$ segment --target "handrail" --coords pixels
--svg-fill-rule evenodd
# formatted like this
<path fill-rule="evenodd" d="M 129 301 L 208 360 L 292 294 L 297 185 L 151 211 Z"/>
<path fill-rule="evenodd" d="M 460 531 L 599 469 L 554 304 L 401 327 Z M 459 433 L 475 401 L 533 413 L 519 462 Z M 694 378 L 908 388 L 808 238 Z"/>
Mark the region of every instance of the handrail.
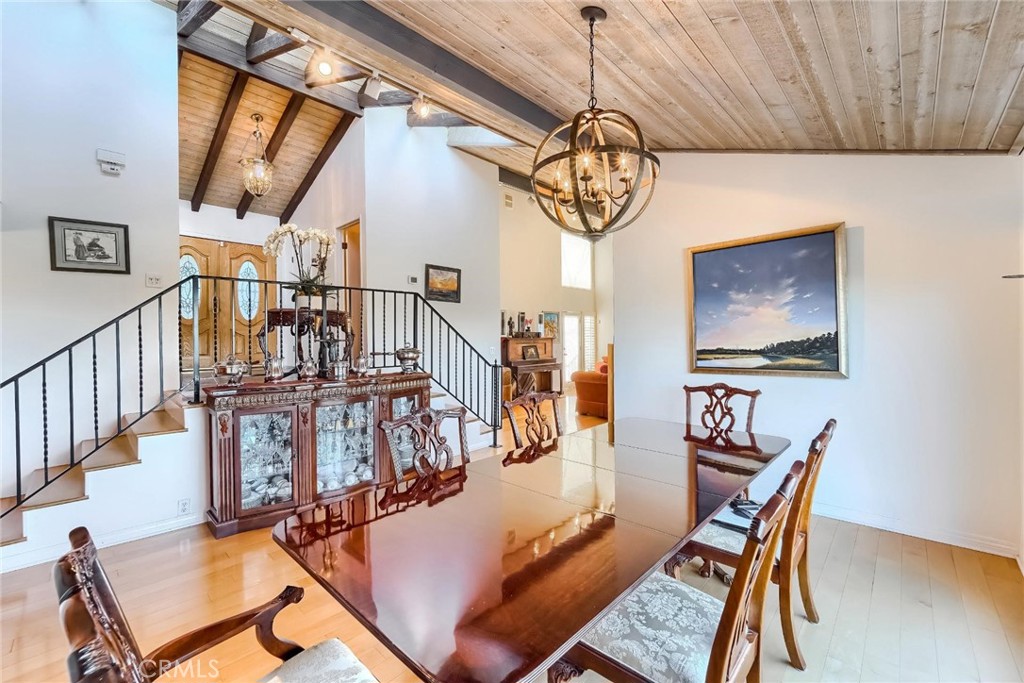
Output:
<path fill-rule="evenodd" d="M 273 305 L 283 306 L 284 289 L 298 289 L 298 282 L 196 274 L 185 277 L 2 381 L 0 389 L 12 388 L 15 414 L 15 505 L 2 512 L 1 518 L 19 507 L 167 401 L 165 374 L 176 366 L 167 364 L 164 297 L 177 296 L 178 319 L 177 372 L 176 391 L 190 386 L 195 401 L 199 399 L 201 375 L 200 358 L 211 354 L 200 345 L 200 322 L 209 323 L 205 344 L 211 343 L 214 365 L 219 358 L 218 343 L 229 332 L 233 352 L 236 338 L 234 302 L 226 304 L 232 308 L 230 328 L 217 329 L 225 304 L 219 282 L 230 282 L 231 299 L 248 285 L 261 288 L 264 317 Z M 419 292 L 391 289 L 320 285 L 322 314 L 314 319 L 319 328 L 295 337 L 298 327 L 292 329 L 296 366 L 303 353 L 303 335 L 309 334 L 309 357 L 317 358 L 312 342 L 327 335 L 329 311 L 338 311 L 347 300 L 346 311 L 352 315 L 359 305 L 359 333 L 346 339 L 346 353 L 351 353 L 357 342 L 360 352 L 370 358 L 372 368 L 394 367 L 395 354 L 410 340 L 421 349 L 420 367 L 441 388 L 494 429 L 494 446 L 501 423 L 501 367 L 482 353 Z M 42 418 L 41 441 L 31 445 L 31 458 L 41 457 L 43 482 L 36 490 L 25 491 L 23 479 L 23 439 L 32 430 L 22 430 L 22 421 L 35 419 Z M 272 354 L 265 346 L 272 331 L 265 317 L 260 332 L 254 332 L 254 317 L 246 317 L 250 363 L 254 360 L 253 338 L 261 343 L 261 353 Z M 87 383 L 91 356 L 92 400 L 77 401 L 76 381 Z M 212 308 L 206 313 L 200 302 L 204 281 L 212 284 Z M 25 393 L 40 390 L 42 401 L 25 408 Z M 137 386 L 133 370 L 121 375 L 136 362 L 122 352 L 127 349 L 131 355 L 138 348 Z M 112 378 L 99 372 L 99 358 L 106 368 L 112 356 L 115 370 Z M 187 321 L 191 327 L 188 352 L 182 326 Z M 67 408 L 53 401 L 66 388 Z M 320 345 L 320 371 L 326 370 L 327 355 Z M 54 421 L 57 410 L 66 410 L 68 422 Z M 113 409 L 116 425 L 101 426 Z M 121 410 L 130 404 L 136 411 L 132 418 Z M 64 444 L 70 444 L 66 467 L 63 461 Z M 84 365 L 74 362 L 78 353 L 87 356 Z M 189 298 L 192 306 L 189 319 L 183 312 Z M 98 340 L 113 348 L 98 352 Z M 192 283 L 190 297 L 183 297 L 183 289 Z M 113 328 L 113 338 L 99 336 Z M 65 433 L 53 430 L 56 425 L 67 427 Z M 66 356 L 67 364 L 50 365 Z M 279 288 L 273 296 L 267 293 L 270 286 Z M 283 344 L 279 327 L 276 345 Z M 154 348 L 145 342 L 155 338 Z"/>

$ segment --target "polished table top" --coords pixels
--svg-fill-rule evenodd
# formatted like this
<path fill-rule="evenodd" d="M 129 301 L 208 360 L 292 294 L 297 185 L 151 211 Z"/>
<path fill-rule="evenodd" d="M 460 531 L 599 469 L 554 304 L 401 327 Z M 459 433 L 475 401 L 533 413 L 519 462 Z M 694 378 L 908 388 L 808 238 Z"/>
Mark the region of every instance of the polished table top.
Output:
<path fill-rule="evenodd" d="M 665 561 L 790 445 L 788 439 L 734 432 L 713 434 L 705 428 L 631 417 L 615 423 L 616 445 L 608 444 L 606 426 L 563 436 L 553 441 L 470 463 L 462 490 L 434 505 L 421 504 L 381 509 L 379 496 L 373 492 L 287 519 L 274 529 L 274 539 L 342 604 L 424 680 L 499 682 L 524 680 L 549 667 L 634 586 Z"/>

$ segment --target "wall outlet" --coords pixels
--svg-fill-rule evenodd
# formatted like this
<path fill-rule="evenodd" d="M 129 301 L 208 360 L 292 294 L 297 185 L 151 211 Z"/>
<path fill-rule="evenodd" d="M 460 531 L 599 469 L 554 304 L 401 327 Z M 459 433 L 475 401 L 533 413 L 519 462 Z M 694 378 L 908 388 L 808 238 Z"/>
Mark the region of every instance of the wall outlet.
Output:
<path fill-rule="evenodd" d="M 178 500 L 177 505 L 177 516 L 183 516 L 191 514 L 191 499 L 189 498 Z"/>
<path fill-rule="evenodd" d="M 407 279 L 408 284 L 414 285 L 418 284 L 419 281 L 418 276 L 413 275 L 409 275 Z"/>
<path fill-rule="evenodd" d="M 159 275 L 146 273 L 146 287 L 151 288 L 162 288 L 162 277 Z"/>

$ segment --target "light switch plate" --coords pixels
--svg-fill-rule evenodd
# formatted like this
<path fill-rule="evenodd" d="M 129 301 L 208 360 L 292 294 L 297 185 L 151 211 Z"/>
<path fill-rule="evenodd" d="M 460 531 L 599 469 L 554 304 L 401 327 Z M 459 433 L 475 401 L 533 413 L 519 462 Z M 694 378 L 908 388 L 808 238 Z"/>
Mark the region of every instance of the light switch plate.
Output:
<path fill-rule="evenodd" d="M 162 277 L 159 275 L 146 273 L 146 288 L 162 288 Z"/>

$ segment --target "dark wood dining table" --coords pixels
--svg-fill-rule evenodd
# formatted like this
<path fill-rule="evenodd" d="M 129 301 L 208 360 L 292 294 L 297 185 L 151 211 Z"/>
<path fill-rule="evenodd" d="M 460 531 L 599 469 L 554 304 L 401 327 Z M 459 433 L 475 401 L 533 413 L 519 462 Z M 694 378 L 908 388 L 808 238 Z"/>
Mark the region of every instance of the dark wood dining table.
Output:
<path fill-rule="evenodd" d="M 411 504 L 382 509 L 379 494 L 340 501 L 288 518 L 274 527 L 274 540 L 406 665 L 425 681 L 499 683 L 526 680 L 546 670 L 652 571 L 656 571 L 791 444 L 786 438 L 742 432 L 713 432 L 705 427 L 628 417 L 614 422 L 615 444 L 609 443 L 606 425 L 469 463 L 461 490 L 435 504 Z"/>

